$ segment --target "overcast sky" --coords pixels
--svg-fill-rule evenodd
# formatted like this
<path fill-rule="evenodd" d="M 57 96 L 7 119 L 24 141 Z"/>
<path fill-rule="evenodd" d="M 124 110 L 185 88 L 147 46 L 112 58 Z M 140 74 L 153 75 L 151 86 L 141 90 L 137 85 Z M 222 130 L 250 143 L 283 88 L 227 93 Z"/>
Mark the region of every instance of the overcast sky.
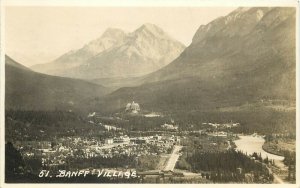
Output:
<path fill-rule="evenodd" d="M 36 6 L 32 7 L 20 7 L 12 6 L 6 8 L 5 19 L 5 46 L 6 54 L 21 63 L 27 66 L 31 66 L 35 64 L 50 62 L 68 51 L 80 48 L 85 44 L 92 40 L 98 38 L 109 27 L 122 29 L 128 32 L 133 31 L 145 23 L 152 23 L 157 25 L 174 38 L 188 46 L 191 42 L 193 36 L 200 25 L 205 24 L 220 16 L 224 16 L 236 8 L 236 7 L 215 8 L 217 7 L 205 8 L 201 7 L 195 8 L 176 8 L 172 7 L 168 8 L 137 8 L 121 7 L 123 8 L 112 7 L 108 8 L 100 7 L 40 7 Z"/>

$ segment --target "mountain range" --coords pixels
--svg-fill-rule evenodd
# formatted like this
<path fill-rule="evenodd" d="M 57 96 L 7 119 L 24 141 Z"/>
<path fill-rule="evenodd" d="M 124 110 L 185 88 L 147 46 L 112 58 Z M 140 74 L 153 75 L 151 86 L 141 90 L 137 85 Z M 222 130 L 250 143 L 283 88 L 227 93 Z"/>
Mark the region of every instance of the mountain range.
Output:
<path fill-rule="evenodd" d="M 296 75 L 295 71 L 296 63 L 295 30 L 296 19 L 295 8 L 271 7 L 273 8 L 258 7 L 253 8 L 239 8 L 232 12 L 226 16 L 218 18 L 205 25 L 201 25 L 195 34 L 192 43 L 172 62 L 159 70 L 144 77 L 140 78 L 140 82 L 145 84 L 134 87 L 124 87 L 102 98 L 98 103 L 92 102 L 97 108 L 104 106 L 109 106 L 109 110 L 113 110 L 122 109 L 126 103 L 132 100 L 140 103 L 141 108 L 164 111 L 189 110 L 215 110 L 213 109 L 234 106 L 238 106 L 259 101 L 289 101 L 286 103 L 294 103 L 296 98 Z"/>
<path fill-rule="evenodd" d="M 115 78 L 115 77 L 122 78 L 141 76 L 155 71 L 165 66 L 179 56 L 186 46 L 171 37 L 156 25 L 147 23 L 130 33 L 126 33 L 119 29 L 110 28 L 105 31 L 100 38 L 90 42 L 80 49 L 68 52 L 52 62 L 31 67 L 33 70 L 47 74 L 68 77 L 84 79 Z"/>
<path fill-rule="evenodd" d="M 183 53 L 175 52 L 179 56 L 171 62 L 166 64 L 156 71 L 139 77 L 128 77 L 138 73 L 123 66 L 122 69 L 111 66 L 119 63 L 128 52 L 133 59 L 141 53 L 150 57 L 156 57 L 156 51 L 152 51 L 152 44 L 157 47 L 163 42 L 169 45 L 168 37 L 155 26 L 150 24 L 146 24 L 130 34 L 125 34 L 121 31 L 108 32 L 104 33 L 100 40 L 93 41 L 81 49 L 64 55 L 50 65 L 59 69 L 54 71 L 66 74 L 65 70 L 69 70 L 69 76 L 77 71 L 76 75 L 80 75 L 86 79 L 95 78 L 94 73 L 99 71 L 101 82 L 106 79 L 108 84 L 111 80 L 105 76 L 119 75 L 118 80 L 122 82 L 124 76 L 127 84 L 133 86 L 120 88 L 112 92 L 108 88 L 82 80 L 52 76 L 34 72 L 6 57 L 6 108 L 29 109 L 50 109 L 61 108 L 68 109 L 72 106 L 105 113 L 117 112 L 124 110 L 126 103 L 134 101 L 139 103 L 142 109 L 165 112 L 186 111 L 213 111 L 217 109 L 223 109 L 242 106 L 246 104 L 254 104 L 258 102 L 269 101 L 269 103 L 291 105 L 295 104 L 296 96 L 296 8 L 261 7 L 239 8 L 227 15 L 216 19 L 205 25 L 201 25 L 194 36 L 191 45 L 184 49 Z M 89 66 L 81 63 L 89 62 L 94 72 L 90 72 L 90 76 L 84 76 Z M 159 39 L 151 41 L 153 33 L 158 33 Z M 146 46 L 144 51 L 138 48 L 138 43 Z M 115 38 L 116 40 L 103 40 L 108 37 Z M 70 61 L 73 58 L 81 62 Z M 131 62 L 147 64 L 141 61 Z M 102 74 L 102 68 L 108 72 Z M 182 51 L 183 46 L 177 43 Z M 103 51 L 97 54 L 98 49 Z"/>

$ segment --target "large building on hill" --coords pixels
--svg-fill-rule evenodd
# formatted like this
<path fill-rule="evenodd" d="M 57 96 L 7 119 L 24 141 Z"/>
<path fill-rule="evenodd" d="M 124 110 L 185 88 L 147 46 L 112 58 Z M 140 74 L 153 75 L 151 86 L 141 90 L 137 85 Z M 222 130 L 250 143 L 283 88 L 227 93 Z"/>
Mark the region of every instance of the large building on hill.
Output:
<path fill-rule="evenodd" d="M 136 103 L 133 101 L 132 103 L 128 103 L 126 106 L 125 112 L 126 110 L 126 112 L 137 113 L 140 111 L 140 107 L 138 103 Z"/>

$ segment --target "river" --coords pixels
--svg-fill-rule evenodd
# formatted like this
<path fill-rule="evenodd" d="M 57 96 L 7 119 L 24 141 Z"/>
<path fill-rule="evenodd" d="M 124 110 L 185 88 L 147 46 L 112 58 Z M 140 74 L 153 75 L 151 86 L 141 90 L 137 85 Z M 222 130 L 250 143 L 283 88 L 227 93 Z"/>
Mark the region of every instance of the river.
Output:
<path fill-rule="evenodd" d="M 262 149 L 262 147 L 265 141 L 264 138 L 263 138 L 259 136 L 253 136 L 250 135 L 246 136 L 240 136 L 239 135 L 240 139 L 235 141 L 235 143 L 237 147 L 236 149 L 248 154 L 248 155 L 251 154 L 255 152 L 259 154 L 260 152 L 263 159 L 267 157 L 270 159 L 274 160 L 281 161 L 285 158 L 284 157 L 272 154 L 267 152 Z"/>
<path fill-rule="evenodd" d="M 236 150 L 239 150 L 244 152 L 245 153 L 247 152 L 248 155 L 251 154 L 255 152 L 257 153 L 261 153 L 261 155 L 263 159 L 267 157 L 270 159 L 274 160 L 276 166 L 283 170 L 287 171 L 287 167 L 284 165 L 283 161 L 284 157 L 272 154 L 267 152 L 262 149 L 262 147 L 265 141 L 261 136 L 253 136 L 249 135 L 247 136 L 239 136 L 240 139 L 235 141 L 236 146 L 237 146 Z M 276 174 L 274 172 L 274 182 L 277 183 L 281 183 L 279 184 L 285 183 L 283 179 Z"/>

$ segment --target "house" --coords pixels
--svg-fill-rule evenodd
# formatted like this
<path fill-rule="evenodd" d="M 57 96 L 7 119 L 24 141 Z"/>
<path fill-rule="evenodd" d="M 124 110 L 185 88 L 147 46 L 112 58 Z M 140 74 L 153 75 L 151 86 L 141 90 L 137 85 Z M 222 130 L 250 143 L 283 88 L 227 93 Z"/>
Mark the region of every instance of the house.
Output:
<path fill-rule="evenodd" d="M 129 140 L 131 141 L 130 142 L 134 143 L 135 144 L 144 144 L 149 142 L 149 140 L 144 138 L 133 138 Z"/>
<path fill-rule="evenodd" d="M 161 140 L 162 136 L 156 135 L 152 137 L 154 138 L 153 139 L 157 140 Z"/>
<path fill-rule="evenodd" d="M 105 138 L 105 144 L 113 144 L 114 142 L 115 141 L 111 138 L 107 138 L 106 140 Z"/>
<path fill-rule="evenodd" d="M 177 130 L 178 128 L 178 126 L 173 126 L 175 125 L 164 123 L 166 124 L 161 125 L 162 128 L 169 130 Z"/>

